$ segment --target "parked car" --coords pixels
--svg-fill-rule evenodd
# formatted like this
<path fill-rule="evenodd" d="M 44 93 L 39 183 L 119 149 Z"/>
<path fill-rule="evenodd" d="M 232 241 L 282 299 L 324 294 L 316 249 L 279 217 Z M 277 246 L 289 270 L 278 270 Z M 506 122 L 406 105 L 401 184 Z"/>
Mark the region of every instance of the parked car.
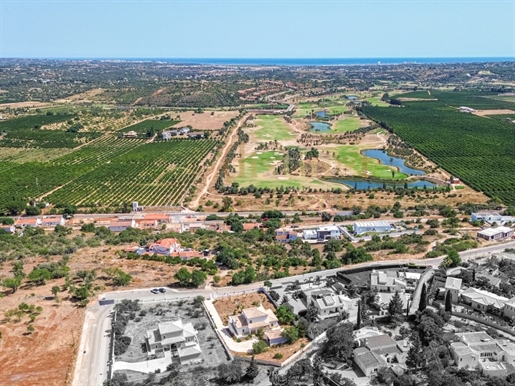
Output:
<path fill-rule="evenodd" d="M 165 293 L 166 292 L 166 288 L 161 287 L 160 289 L 159 287 L 159 292 L 161 293 Z"/>
<path fill-rule="evenodd" d="M 155 294 L 159 293 L 159 290 L 156 288 L 152 288 L 151 291 L 154 295 Z"/>

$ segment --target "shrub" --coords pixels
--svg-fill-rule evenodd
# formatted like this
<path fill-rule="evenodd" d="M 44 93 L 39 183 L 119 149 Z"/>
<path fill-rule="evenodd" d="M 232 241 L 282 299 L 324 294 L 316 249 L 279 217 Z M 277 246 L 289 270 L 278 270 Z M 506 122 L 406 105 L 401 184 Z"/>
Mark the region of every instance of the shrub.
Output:
<path fill-rule="evenodd" d="M 275 359 L 281 359 L 283 358 L 283 354 L 279 353 L 277 353 L 272 357 Z"/>
<path fill-rule="evenodd" d="M 268 351 L 269 348 L 266 342 L 262 340 L 260 340 L 252 345 L 253 354 L 259 354 Z"/>

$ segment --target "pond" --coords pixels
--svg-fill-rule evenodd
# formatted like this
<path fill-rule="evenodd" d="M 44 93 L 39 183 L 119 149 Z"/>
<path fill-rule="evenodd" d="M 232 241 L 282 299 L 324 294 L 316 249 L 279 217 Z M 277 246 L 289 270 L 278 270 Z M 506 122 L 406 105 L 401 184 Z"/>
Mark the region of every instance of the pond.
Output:
<path fill-rule="evenodd" d="M 317 122 L 313 121 L 315 122 L 308 122 L 310 123 L 312 127 L 310 131 L 311 132 L 329 132 L 331 131 L 329 123 Z"/>
<path fill-rule="evenodd" d="M 359 190 L 363 190 L 379 188 L 383 188 L 384 184 L 387 187 L 397 187 L 404 188 L 404 181 L 400 181 L 396 183 L 392 182 L 369 181 L 365 180 L 353 179 L 338 179 L 330 179 L 330 181 L 347 185 L 352 188 Z M 437 185 L 428 181 L 420 180 L 414 181 L 406 181 L 408 188 L 418 188 L 422 189 L 425 187 L 428 189 L 432 189 L 433 187 L 437 187 Z"/>
<path fill-rule="evenodd" d="M 362 154 L 368 157 L 374 158 L 379 160 L 383 164 L 389 166 L 393 166 L 398 168 L 400 172 L 410 175 L 425 175 L 426 173 L 421 170 L 411 168 L 405 165 L 405 160 L 402 158 L 395 157 L 388 155 L 386 151 L 381 150 L 377 149 L 369 149 L 363 151 Z"/>
<path fill-rule="evenodd" d="M 326 116 L 327 118 L 327 114 L 326 111 L 319 111 L 315 113 L 317 116 L 325 118 Z"/>

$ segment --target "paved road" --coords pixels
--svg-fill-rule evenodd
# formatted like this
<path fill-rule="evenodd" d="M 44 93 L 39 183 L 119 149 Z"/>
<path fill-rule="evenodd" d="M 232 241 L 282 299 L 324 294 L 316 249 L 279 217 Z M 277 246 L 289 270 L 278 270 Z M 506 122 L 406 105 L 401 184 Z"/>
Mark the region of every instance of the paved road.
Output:
<path fill-rule="evenodd" d="M 107 377 L 107 366 L 109 343 L 110 318 L 108 316 L 113 307 L 112 305 L 102 306 L 96 304 L 88 307 L 75 370 L 73 385 L 80 386 L 100 386 Z M 168 289 L 165 294 L 152 294 L 148 288 L 110 292 L 100 295 L 99 299 L 111 299 L 118 301 L 124 299 L 139 300 L 143 302 L 153 302 L 168 301 L 192 298 L 199 296 L 209 297 L 213 295 L 238 294 L 248 291 L 254 291 L 264 284 L 260 282 L 236 287 L 213 288 L 190 290 L 184 290 Z M 338 271 L 360 267 L 379 267 L 389 264 L 419 263 L 437 268 L 445 257 L 439 257 L 434 259 L 392 260 L 381 262 L 376 261 L 358 264 L 347 267 L 310 273 L 274 280 L 274 283 L 288 283 L 298 280 L 302 282 L 310 278 L 323 277 L 335 275 Z M 463 252 L 459 254 L 464 261 L 482 255 L 501 252 L 508 248 L 515 248 L 515 241 Z"/>

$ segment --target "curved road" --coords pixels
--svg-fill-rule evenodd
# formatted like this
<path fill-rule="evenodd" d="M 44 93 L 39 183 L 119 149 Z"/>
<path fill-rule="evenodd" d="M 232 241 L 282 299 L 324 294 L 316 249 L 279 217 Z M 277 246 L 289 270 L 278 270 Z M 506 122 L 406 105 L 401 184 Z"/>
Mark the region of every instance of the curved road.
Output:
<path fill-rule="evenodd" d="M 100 386 L 107 377 L 109 341 L 109 333 L 111 326 L 111 320 L 108 316 L 113 309 L 113 305 L 99 306 L 97 301 L 94 305 L 88 307 L 86 314 L 72 386 Z M 199 296 L 209 297 L 216 294 L 220 295 L 250 291 L 254 291 L 262 286 L 263 282 L 259 282 L 236 287 L 210 288 L 193 290 L 182 290 L 170 289 L 164 294 L 152 294 L 148 288 L 110 292 L 100 295 L 99 299 L 111 299 L 118 301 L 125 299 L 133 300 L 138 299 L 143 302 L 156 302 L 192 298 Z M 316 278 L 318 276 L 322 277 L 334 275 L 339 271 L 361 267 L 380 267 L 387 264 L 395 264 L 416 263 L 436 267 L 440 265 L 445 257 L 439 257 L 434 259 L 392 260 L 381 262 L 376 261 L 358 264 L 341 268 L 316 272 L 274 280 L 274 283 L 286 283 L 298 280 L 302 282 L 310 277 Z M 501 252 L 508 248 L 515 248 L 515 240 L 507 243 L 466 251 L 460 253 L 462 260 L 473 258 L 488 254 Z"/>

